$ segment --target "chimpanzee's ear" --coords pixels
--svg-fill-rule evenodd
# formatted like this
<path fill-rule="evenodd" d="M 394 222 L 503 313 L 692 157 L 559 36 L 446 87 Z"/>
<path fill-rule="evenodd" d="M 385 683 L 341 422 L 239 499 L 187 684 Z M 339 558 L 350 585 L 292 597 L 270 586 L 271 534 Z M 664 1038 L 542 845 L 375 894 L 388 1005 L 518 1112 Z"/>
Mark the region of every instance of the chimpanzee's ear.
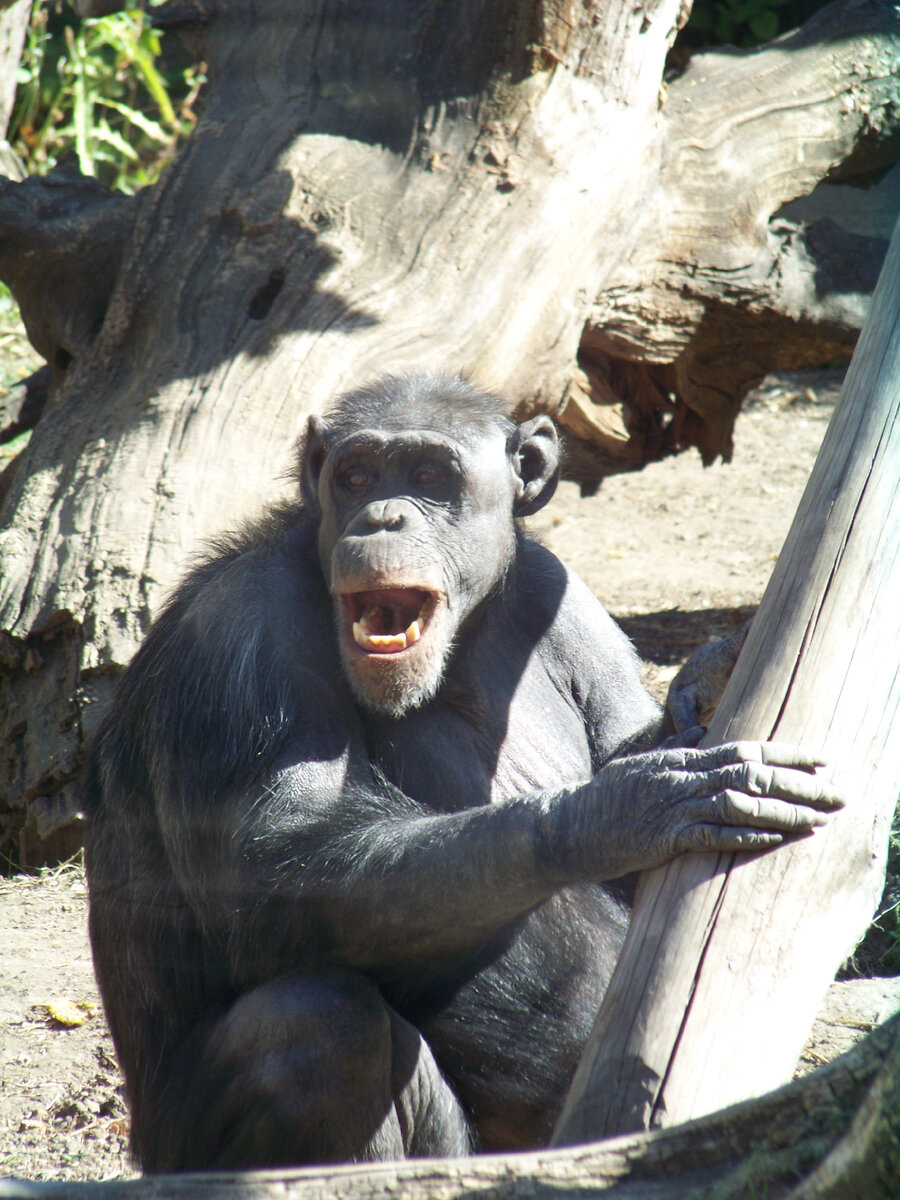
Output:
<path fill-rule="evenodd" d="M 301 436 L 298 448 L 298 471 L 301 494 L 304 504 L 308 510 L 314 513 L 319 513 L 318 487 L 319 478 L 327 451 L 332 428 L 324 419 L 316 415 L 312 415 L 308 419 L 305 432 Z"/>
<path fill-rule="evenodd" d="M 507 447 L 516 477 L 516 491 L 513 510 L 516 517 L 528 516 L 537 511 L 551 499 L 557 487 L 560 471 L 558 436 L 553 422 L 545 415 L 539 415 L 519 425 L 508 440 Z"/>

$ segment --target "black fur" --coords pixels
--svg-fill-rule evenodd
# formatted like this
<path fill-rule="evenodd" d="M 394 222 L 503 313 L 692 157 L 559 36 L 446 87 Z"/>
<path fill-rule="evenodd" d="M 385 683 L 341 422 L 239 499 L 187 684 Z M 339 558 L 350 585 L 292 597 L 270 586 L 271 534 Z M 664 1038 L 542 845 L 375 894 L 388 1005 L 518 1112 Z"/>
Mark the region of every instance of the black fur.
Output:
<path fill-rule="evenodd" d="M 135 1157 L 146 1171 L 246 1167 L 537 1146 L 547 1139 L 624 937 L 628 911 L 595 880 L 608 877 L 586 809 L 596 772 L 622 748 L 656 743 L 660 728 L 659 708 L 642 690 L 632 649 L 581 582 L 516 527 L 515 514 L 548 499 L 558 471 L 552 430 L 543 418 L 516 432 L 498 401 L 462 381 L 415 376 L 354 393 L 310 429 L 298 467 L 306 498 L 217 545 L 176 591 L 125 674 L 92 754 L 87 852 L 95 965 L 129 1093 Z M 447 626 L 434 624 L 435 687 L 395 716 L 364 673 L 350 690 L 331 599 L 348 573 L 386 587 L 389 561 L 407 587 L 418 568 L 441 580 Z M 395 441 L 365 458 L 371 476 L 409 453 L 403 429 L 445 439 L 463 475 L 424 473 L 433 491 L 353 494 L 363 473 L 342 484 L 328 473 L 349 439 L 368 429 Z"/>

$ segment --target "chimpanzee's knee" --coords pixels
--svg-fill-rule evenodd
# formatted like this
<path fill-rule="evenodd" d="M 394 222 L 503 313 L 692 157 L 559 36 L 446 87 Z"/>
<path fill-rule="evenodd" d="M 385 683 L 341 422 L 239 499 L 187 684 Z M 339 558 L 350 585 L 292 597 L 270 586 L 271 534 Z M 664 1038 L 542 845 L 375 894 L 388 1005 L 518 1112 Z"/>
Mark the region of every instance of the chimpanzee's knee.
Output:
<path fill-rule="evenodd" d="M 370 982 L 352 971 L 334 971 L 314 976 L 288 975 L 246 993 L 221 1017 L 190 1038 L 161 1098 L 158 1131 L 150 1140 L 163 1152 L 142 1164 L 146 1170 L 236 1169 L 266 1166 L 401 1158 L 411 1155 L 449 1155 L 467 1153 L 467 1129 L 460 1105 L 437 1069 L 432 1053 L 416 1030 L 393 1012 Z"/>

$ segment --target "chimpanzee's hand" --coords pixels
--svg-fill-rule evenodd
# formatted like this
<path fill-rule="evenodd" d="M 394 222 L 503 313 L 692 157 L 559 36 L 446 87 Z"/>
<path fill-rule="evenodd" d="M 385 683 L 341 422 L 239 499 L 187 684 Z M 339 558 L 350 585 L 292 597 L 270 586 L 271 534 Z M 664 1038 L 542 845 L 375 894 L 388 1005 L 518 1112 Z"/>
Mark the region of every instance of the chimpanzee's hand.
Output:
<path fill-rule="evenodd" d="M 748 621 L 738 633 L 727 639 L 713 641 L 698 648 L 690 657 L 672 681 L 669 687 L 666 704 L 676 730 L 687 729 L 699 723 L 707 728 L 733 669 L 750 627 Z"/>
<path fill-rule="evenodd" d="M 844 806 L 845 800 L 816 768 L 825 764 L 815 755 L 789 744 L 742 741 L 704 749 L 670 748 L 613 760 L 604 766 L 578 797 L 588 803 L 581 813 L 590 831 L 584 842 L 593 842 L 603 877 L 608 878 L 658 865 L 686 851 L 760 850 L 779 844 L 786 835 L 808 834 L 827 821 L 827 813 Z"/>

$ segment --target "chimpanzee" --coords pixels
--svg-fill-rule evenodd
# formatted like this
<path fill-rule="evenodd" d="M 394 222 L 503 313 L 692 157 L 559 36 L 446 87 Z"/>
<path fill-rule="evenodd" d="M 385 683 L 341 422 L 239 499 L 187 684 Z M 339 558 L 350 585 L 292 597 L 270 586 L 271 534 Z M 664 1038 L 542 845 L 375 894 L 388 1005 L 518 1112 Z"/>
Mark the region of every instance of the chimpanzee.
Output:
<path fill-rule="evenodd" d="M 107 1013 L 128 1086 L 134 1154 L 145 1171 L 228 1169 L 534 1147 L 547 1140 L 624 938 L 629 913 L 613 881 L 689 850 L 761 849 L 821 824 L 840 799 L 815 772 L 818 759 L 793 747 L 748 742 L 696 750 L 697 732 L 653 750 L 671 730 L 641 685 L 633 648 L 581 581 L 518 525 L 552 496 L 558 475 L 557 434 L 543 415 L 515 427 L 501 401 L 461 379 L 419 375 L 388 379 L 339 399 L 323 419 L 311 418 L 298 457 L 300 498 L 218 545 L 178 588 L 123 677 L 91 758 L 87 852 L 93 953 Z"/>

